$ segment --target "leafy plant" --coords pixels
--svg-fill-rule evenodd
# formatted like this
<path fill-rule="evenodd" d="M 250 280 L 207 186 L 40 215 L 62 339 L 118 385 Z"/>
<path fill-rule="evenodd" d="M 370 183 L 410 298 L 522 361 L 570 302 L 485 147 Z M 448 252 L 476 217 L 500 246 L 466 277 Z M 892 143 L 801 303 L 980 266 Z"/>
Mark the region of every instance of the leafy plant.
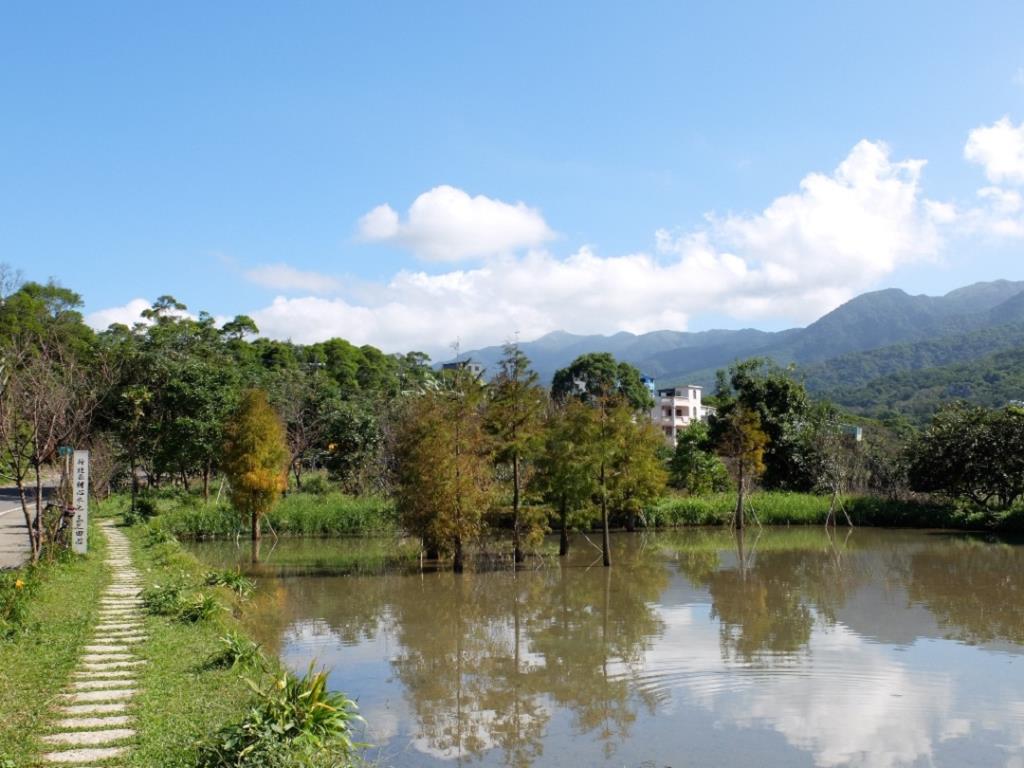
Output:
<path fill-rule="evenodd" d="M 264 668 L 265 660 L 258 644 L 234 631 L 230 631 L 225 635 L 219 638 L 221 649 L 210 657 L 204 666 L 208 668 L 229 668 L 233 669 L 241 667 L 258 668 Z"/>
<path fill-rule="evenodd" d="M 175 618 L 180 621 L 190 623 L 195 623 L 209 619 L 223 608 L 219 602 L 211 595 L 203 593 L 197 593 L 189 598 L 179 600 Z"/>
<path fill-rule="evenodd" d="M 179 612 L 181 605 L 183 588 L 181 584 L 172 583 L 163 585 L 156 584 L 143 590 L 141 594 L 142 603 L 147 612 L 153 615 L 175 615 Z"/>
<path fill-rule="evenodd" d="M 303 678 L 287 672 L 264 687 L 247 680 L 256 695 L 256 702 L 242 722 L 223 728 L 201 747 L 196 768 L 281 768 L 288 766 L 351 766 L 358 761 L 358 751 L 365 746 L 352 740 L 351 728 L 353 723 L 362 721 L 355 703 L 342 694 L 328 691 L 326 671 L 316 671 L 312 663 Z"/>
<path fill-rule="evenodd" d="M 254 590 L 256 585 L 254 581 L 242 575 L 239 570 L 224 570 L 220 571 L 211 571 L 206 575 L 205 583 L 210 586 L 223 586 L 227 587 L 242 597 L 248 597 Z"/>

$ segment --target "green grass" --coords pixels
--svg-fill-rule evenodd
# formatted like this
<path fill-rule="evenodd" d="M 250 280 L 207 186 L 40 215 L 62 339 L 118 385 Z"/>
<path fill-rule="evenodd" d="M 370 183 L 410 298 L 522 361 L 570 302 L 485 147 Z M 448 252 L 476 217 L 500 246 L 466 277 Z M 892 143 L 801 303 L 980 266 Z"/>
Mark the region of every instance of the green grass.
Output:
<path fill-rule="evenodd" d="M 65 555 L 57 561 L 23 569 L 17 575 L 25 581 L 27 594 L 20 619 L 9 636 L 0 640 L 0 765 L 23 766 L 31 765 L 39 751 L 35 738 L 52 718 L 56 701 L 80 655 L 80 649 L 91 637 L 95 619 L 98 594 L 109 580 L 109 573 L 102 563 L 105 547 L 103 536 L 92 526 L 90 532 L 90 554 L 83 556 Z"/>
<path fill-rule="evenodd" d="M 975 528 L 980 526 L 980 517 L 950 504 L 921 501 L 899 501 L 867 496 L 846 496 L 842 501 L 855 525 L 895 527 Z M 675 495 L 663 497 L 644 511 L 651 527 L 708 526 L 728 524 L 736 504 L 736 495 L 731 492 L 700 496 Z M 750 495 L 750 505 L 763 525 L 800 525 L 823 524 L 828 513 L 830 497 L 810 494 L 781 492 L 760 492 Z"/>
<path fill-rule="evenodd" d="M 292 493 L 281 499 L 274 509 L 264 520 L 262 528 L 267 535 L 272 530 L 283 536 L 325 537 L 392 533 L 397 530 L 397 515 L 393 503 L 381 497 L 353 497 L 337 492 L 323 494 L 305 493 Z M 173 490 L 146 495 L 156 509 L 155 524 L 179 539 L 230 538 L 249 535 L 249 520 L 242 520 L 226 500 L 204 502 L 199 495 Z M 103 504 L 109 514 L 124 514 L 131 504 L 127 494 L 116 494 Z"/>
<path fill-rule="evenodd" d="M 251 692 L 236 670 L 212 667 L 208 659 L 222 649 L 220 638 L 230 631 L 240 631 L 235 615 L 245 610 L 244 602 L 227 587 L 205 585 L 206 569 L 174 542 L 150 543 L 143 526 L 124 528 L 132 544 L 134 559 L 147 588 L 171 583 L 184 585 L 191 590 L 200 590 L 229 610 L 216 612 L 214 616 L 192 622 L 181 621 L 177 616 L 146 615 L 145 621 L 148 640 L 139 647 L 139 654 L 147 660 L 139 680 L 140 693 L 135 702 L 137 741 L 127 765 L 145 767 L 184 768 L 195 764 L 197 742 L 211 735 L 219 728 L 239 718 L 250 704 Z"/>

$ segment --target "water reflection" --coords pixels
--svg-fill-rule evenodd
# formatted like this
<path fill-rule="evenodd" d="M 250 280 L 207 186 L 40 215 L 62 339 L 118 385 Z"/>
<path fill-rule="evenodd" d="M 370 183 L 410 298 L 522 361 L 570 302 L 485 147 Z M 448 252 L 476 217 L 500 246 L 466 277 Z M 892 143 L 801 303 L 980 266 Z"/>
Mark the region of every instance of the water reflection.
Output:
<path fill-rule="evenodd" d="M 260 588 L 252 613 L 267 645 L 298 670 L 314 657 L 334 667 L 332 683 L 358 697 L 384 765 L 420 766 L 472 762 L 488 765 L 863 765 L 1024 765 L 1024 726 L 1024 667 L 1018 660 L 1024 638 L 1024 550 L 1018 546 L 919 533 L 861 531 L 830 537 L 819 529 L 752 532 L 738 540 L 725 530 L 619 536 L 615 568 L 593 567 L 585 541 L 566 563 L 553 560 L 534 570 L 464 574 L 300 575 L 286 547 L 311 545 L 282 542 L 285 577 L 271 577 L 273 562 L 260 565 Z M 318 542 L 315 574 L 329 573 L 332 542 Z M 199 554 L 224 564 L 230 551 L 200 544 Z M 351 542 L 339 557 L 352 560 Z"/>

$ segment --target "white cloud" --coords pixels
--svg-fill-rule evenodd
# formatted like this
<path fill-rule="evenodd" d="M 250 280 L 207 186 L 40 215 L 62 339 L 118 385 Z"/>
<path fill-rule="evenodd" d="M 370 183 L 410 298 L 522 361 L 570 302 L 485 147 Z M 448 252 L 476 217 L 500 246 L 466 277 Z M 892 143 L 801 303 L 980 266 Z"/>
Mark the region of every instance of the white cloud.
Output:
<path fill-rule="evenodd" d="M 778 198 L 757 215 L 710 216 L 704 229 L 682 233 L 656 232 L 658 253 L 604 257 L 585 247 L 564 259 L 542 250 L 492 257 L 476 267 L 431 274 L 424 271 L 403 271 L 359 300 L 279 296 L 270 306 L 251 313 L 264 334 L 305 343 L 336 336 L 394 351 L 418 348 L 440 355 L 458 338 L 464 348 L 496 343 L 517 333 L 526 340 L 558 328 L 583 333 L 684 329 L 691 316 L 709 311 L 741 318 L 782 318 L 788 322 L 810 321 L 870 286 L 902 264 L 935 257 L 941 244 L 939 227 L 956 215 L 952 207 L 923 199 L 919 186 L 922 161 L 893 161 L 885 144 L 861 141 L 831 174 L 813 173 L 804 178 L 798 191 Z M 421 218 L 410 211 L 409 223 L 399 225 L 400 237 L 410 238 L 409 228 Z M 384 221 L 378 208 L 368 216 Z"/>
<path fill-rule="evenodd" d="M 339 280 L 330 276 L 311 271 L 302 271 L 285 264 L 272 264 L 259 266 L 245 271 L 244 276 L 251 282 L 283 292 L 304 292 L 316 294 L 335 293 L 342 287 Z"/>
<path fill-rule="evenodd" d="M 422 258 L 433 261 L 450 261 L 506 254 L 541 245 L 555 236 L 539 211 L 520 202 L 511 204 L 481 195 L 472 197 L 462 190 L 451 186 L 441 185 L 419 195 L 410 207 L 404 220 L 387 204 L 378 206 L 359 219 L 358 231 L 361 238 L 368 241 L 391 241 L 407 247 Z"/>
<path fill-rule="evenodd" d="M 103 309 L 86 315 L 84 319 L 85 323 L 97 331 L 105 330 L 112 324 L 123 324 L 130 327 L 135 323 L 144 321 L 140 313 L 151 307 L 151 302 L 141 298 L 136 298 L 122 306 Z"/>
<path fill-rule="evenodd" d="M 964 149 L 965 159 L 983 165 L 987 178 L 993 183 L 1024 184 L 1024 122 L 1015 127 L 1007 115 L 991 125 L 979 127 L 971 131 Z"/>

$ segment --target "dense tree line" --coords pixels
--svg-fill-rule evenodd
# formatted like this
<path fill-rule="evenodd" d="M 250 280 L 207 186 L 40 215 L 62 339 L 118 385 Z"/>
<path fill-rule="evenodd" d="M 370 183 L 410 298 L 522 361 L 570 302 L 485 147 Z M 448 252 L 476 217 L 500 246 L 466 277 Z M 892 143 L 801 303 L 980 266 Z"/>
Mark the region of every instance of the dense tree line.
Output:
<path fill-rule="evenodd" d="M 653 399 L 637 369 L 605 353 L 584 354 L 556 373 L 548 390 L 516 344 L 510 344 L 490 381 L 474 376 L 468 364 L 437 372 L 423 353 L 392 355 L 337 339 L 306 346 L 260 338 L 253 319 L 241 315 L 219 326 L 207 312 L 194 315 L 172 296 L 161 296 L 132 327 L 116 324 L 96 333 L 82 321 L 80 296 L 54 283 L 22 282 L 6 268 L 0 270 L 0 470 L 20 491 L 36 558 L 58 520 L 48 519 L 42 485 L 62 445 L 91 448 L 94 492 L 103 495 L 111 487 L 130 489 L 133 501 L 143 489 L 174 485 L 209 497 L 226 492 L 258 532 L 262 493 L 279 494 L 285 470 L 298 490 L 312 469 L 349 494 L 383 493 L 396 499 L 405 530 L 422 538 L 427 554 L 449 557 L 461 569 L 467 548 L 487 530 L 509 530 L 511 561 L 519 564 L 552 524 L 563 532 L 559 551 L 568 552 L 568 530 L 599 528 L 604 562 L 611 564 L 610 529 L 645 526 L 644 509 L 670 485 L 682 493 L 737 492 L 735 524 L 742 527 L 754 487 L 828 494 L 839 517 L 844 494 L 864 492 L 893 497 L 938 493 L 995 512 L 1009 509 L 1024 496 L 1024 410 L 953 406 L 939 412 L 921 433 L 904 423 L 871 422 L 862 441 L 850 433 L 851 416 L 810 396 L 793 371 L 756 358 L 719 372 L 712 419 L 681 432 L 674 451 L 650 421 Z M 269 440 L 255 455 L 240 455 L 237 428 L 244 419 Z M 261 476 L 266 482 L 246 490 L 242 478 Z"/>

